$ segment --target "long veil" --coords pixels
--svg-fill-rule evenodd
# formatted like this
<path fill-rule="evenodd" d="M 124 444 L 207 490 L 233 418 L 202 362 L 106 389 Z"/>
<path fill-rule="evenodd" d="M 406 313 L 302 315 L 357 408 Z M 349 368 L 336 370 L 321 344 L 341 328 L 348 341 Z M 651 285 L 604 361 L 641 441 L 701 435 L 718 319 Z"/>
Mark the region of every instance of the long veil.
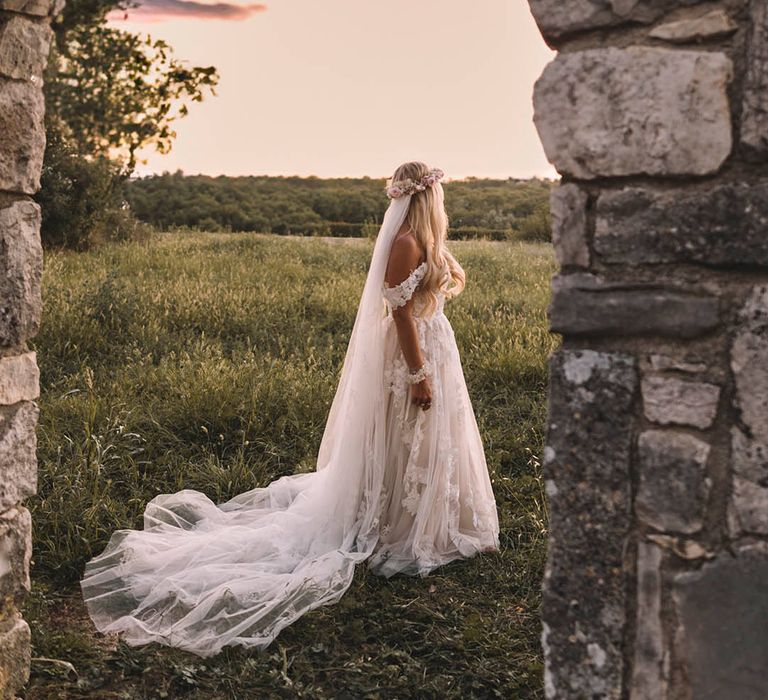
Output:
<path fill-rule="evenodd" d="M 316 472 L 285 476 L 264 487 L 251 490 L 217 505 L 199 491 L 188 489 L 155 497 L 146 505 L 143 530 L 117 530 L 102 553 L 87 562 L 81 586 L 86 607 L 99 632 L 120 634 L 131 646 L 155 642 L 181 648 L 202 656 L 211 656 L 229 644 L 263 648 L 285 627 L 311 609 L 337 601 L 351 584 L 355 564 L 369 557 L 378 541 L 379 506 L 385 462 L 385 401 L 383 359 L 383 305 L 381 291 L 391 244 L 408 211 L 411 195 L 392 199 L 380 227 L 337 388 L 318 453 Z"/>

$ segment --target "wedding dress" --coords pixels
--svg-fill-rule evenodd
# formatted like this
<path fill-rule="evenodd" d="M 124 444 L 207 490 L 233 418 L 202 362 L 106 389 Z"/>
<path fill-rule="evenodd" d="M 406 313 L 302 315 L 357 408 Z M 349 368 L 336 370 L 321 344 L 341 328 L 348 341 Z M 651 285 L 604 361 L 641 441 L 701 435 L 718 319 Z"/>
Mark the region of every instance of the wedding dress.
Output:
<path fill-rule="evenodd" d="M 411 194 L 391 200 L 379 232 L 337 388 L 318 453 L 316 472 L 281 477 L 264 488 L 253 489 L 217 505 L 199 491 L 188 489 L 155 497 L 145 506 L 143 530 L 117 530 L 102 553 L 87 563 L 81 586 L 86 607 L 98 631 L 119 634 L 131 646 L 155 641 L 207 657 L 228 645 L 265 648 L 282 629 L 313 608 L 336 602 L 351 584 L 355 564 L 366 560 L 373 571 L 387 577 L 399 572 L 424 575 L 451 560 L 498 548 L 498 518 L 481 439 L 467 390 L 453 331 L 443 309 L 445 298 L 438 294 L 438 309 L 428 316 L 414 301 L 414 316 L 424 360 L 431 373 L 432 406 L 427 412 L 410 402 L 407 371 L 390 311 L 412 297 L 427 267 L 422 263 L 397 287 L 387 287 L 383 281 L 391 244 L 408 211 Z"/>

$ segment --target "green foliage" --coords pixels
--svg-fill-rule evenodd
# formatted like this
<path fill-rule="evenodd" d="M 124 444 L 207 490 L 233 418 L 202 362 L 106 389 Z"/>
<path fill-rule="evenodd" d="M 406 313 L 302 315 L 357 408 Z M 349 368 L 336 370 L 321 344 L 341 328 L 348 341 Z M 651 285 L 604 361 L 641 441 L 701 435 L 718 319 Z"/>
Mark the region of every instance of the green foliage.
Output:
<path fill-rule="evenodd" d="M 546 357 L 556 342 L 547 332 L 545 310 L 553 261 L 548 245 L 457 241 L 451 246 L 469 274 L 466 291 L 447 304 L 483 439 L 501 519 L 501 552 L 449 565 L 424 580 L 400 576 L 383 580 L 359 566 L 353 586 L 338 605 L 317 609 L 286 629 L 264 655 L 230 649 L 207 661 L 165 648 L 134 649 L 94 636 L 75 585 L 86 559 L 100 552 L 114 529 L 141 526 L 142 507 L 155 495 L 188 487 L 201 490 L 217 502 L 291 472 L 312 470 L 372 250 L 370 240 L 290 240 L 258 235 L 163 234 L 152 245 L 114 244 L 83 255 L 55 251 L 45 256 L 43 325 L 35 343 L 43 371 L 39 436 L 39 489 L 33 500 L 35 592 L 28 605 L 36 656 L 70 660 L 81 674 L 78 681 L 54 679 L 40 666 L 29 688 L 29 697 L 120 697 L 125 698 L 382 697 L 455 698 L 479 697 L 534 698 L 541 694 L 538 605 L 545 546 L 546 516 L 539 463 L 545 407 Z"/>
<path fill-rule="evenodd" d="M 209 89 L 212 93 L 219 79 L 214 67 L 188 67 L 174 58 L 172 48 L 163 41 L 97 24 L 71 28 L 67 33 L 66 42 L 53 53 L 49 69 L 54 79 L 46 81 L 46 102 L 48 110 L 64 125 L 67 140 L 76 145 L 76 150 L 83 155 L 108 157 L 123 163 L 128 173 L 134 171 L 138 149 L 151 147 L 162 153 L 169 152 L 176 134 L 172 127 L 174 121 L 187 114 L 186 100 L 200 102 Z"/>
<path fill-rule="evenodd" d="M 194 230 L 251 231 L 291 234 L 366 237 L 382 218 L 388 202 L 384 194 L 385 179 L 363 178 L 272 177 L 266 176 L 232 177 L 187 176 L 179 171 L 129 180 L 125 194 L 137 216 L 163 230 L 180 227 Z M 453 238 L 473 238 L 549 240 L 548 200 L 552 182 L 547 180 L 496 180 L 471 178 L 445 184 L 447 209 Z"/>
<path fill-rule="evenodd" d="M 362 225 L 361 232 L 361 236 L 369 238 L 375 238 L 378 234 L 381 222 L 376 220 L 376 219 L 372 217 L 366 219 Z"/>
<path fill-rule="evenodd" d="M 551 217 L 548 202 L 537 202 L 534 208 L 528 216 L 521 222 L 519 231 L 520 240 L 545 242 L 551 240 Z"/>
<path fill-rule="evenodd" d="M 164 42 L 114 29 L 105 25 L 105 13 L 123 4 L 106 0 L 75 0 L 68 3 L 56 24 L 56 42 L 50 54 L 45 83 L 47 143 L 43 168 L 42 189 L 37 198 L 43 210 L 42 239 L 46 247 L 63 247 L 84 250 L 106 241 L 146 238 L 149 227 L 134 218 L 123 194 L 124 182 L 135 166 L 139 149 L 153 148 L 162 153 L 168 153 L 175 137 L 172 124 L 187 113 L 186 101 L 201 101 L 207 91 L 213 91 L 219 77 L 213 67 L 189 68 L 174 58 L 171 48 Z"/>
<path fill-rule="evenodd" d="M 150 227 L 132 217 L 122 194 L 124 176 L 118 165 L 104 157 L 84 158 L 69 148 L 54 120 L 48 124 L 46 150 L 41 179 L 41 189 L 35 197 L 43 212 L 41 232 L 43 245 L 47 248 L 65 248 L 84 250 L 108 241 L 131 240 L 146 240 L 150 234 Z"/>

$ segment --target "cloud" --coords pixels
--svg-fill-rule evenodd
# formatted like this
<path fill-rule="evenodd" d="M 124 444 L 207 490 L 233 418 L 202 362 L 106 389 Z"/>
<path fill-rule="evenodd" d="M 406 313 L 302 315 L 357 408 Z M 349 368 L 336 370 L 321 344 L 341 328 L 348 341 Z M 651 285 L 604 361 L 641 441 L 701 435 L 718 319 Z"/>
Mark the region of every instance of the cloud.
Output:
<path fill-rule="evenodd" d="M 233 21 L 244 20 L 256 13 L 267 10 L 267 6 L 263 4 L 255 4 L 243 5 L 224 2 L 208 3 L 191 0 L 143 0 L 139 6 L 123 11 L 114 11 L 109 14 L 109 19 L 113 21 L 154 22 L 180 18 L 203 19 L 217 19 Z"/>

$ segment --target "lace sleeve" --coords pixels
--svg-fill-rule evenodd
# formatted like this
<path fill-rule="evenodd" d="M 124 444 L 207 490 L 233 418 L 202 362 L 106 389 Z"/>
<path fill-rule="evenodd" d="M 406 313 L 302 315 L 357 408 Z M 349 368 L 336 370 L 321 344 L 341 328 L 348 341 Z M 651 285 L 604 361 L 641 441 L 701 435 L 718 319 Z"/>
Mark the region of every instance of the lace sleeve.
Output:
<path fill-rule="evenodd" d="M 412 297 L 423 275 L 427 263 L 423 263 L 411 272 L 411 273 L 404 281 L 397 285 L 390 287 L 385 284 L 383 288 L 383 294 L 385 299 L 390 305 L 393 310 L 406 304 Z"/>

